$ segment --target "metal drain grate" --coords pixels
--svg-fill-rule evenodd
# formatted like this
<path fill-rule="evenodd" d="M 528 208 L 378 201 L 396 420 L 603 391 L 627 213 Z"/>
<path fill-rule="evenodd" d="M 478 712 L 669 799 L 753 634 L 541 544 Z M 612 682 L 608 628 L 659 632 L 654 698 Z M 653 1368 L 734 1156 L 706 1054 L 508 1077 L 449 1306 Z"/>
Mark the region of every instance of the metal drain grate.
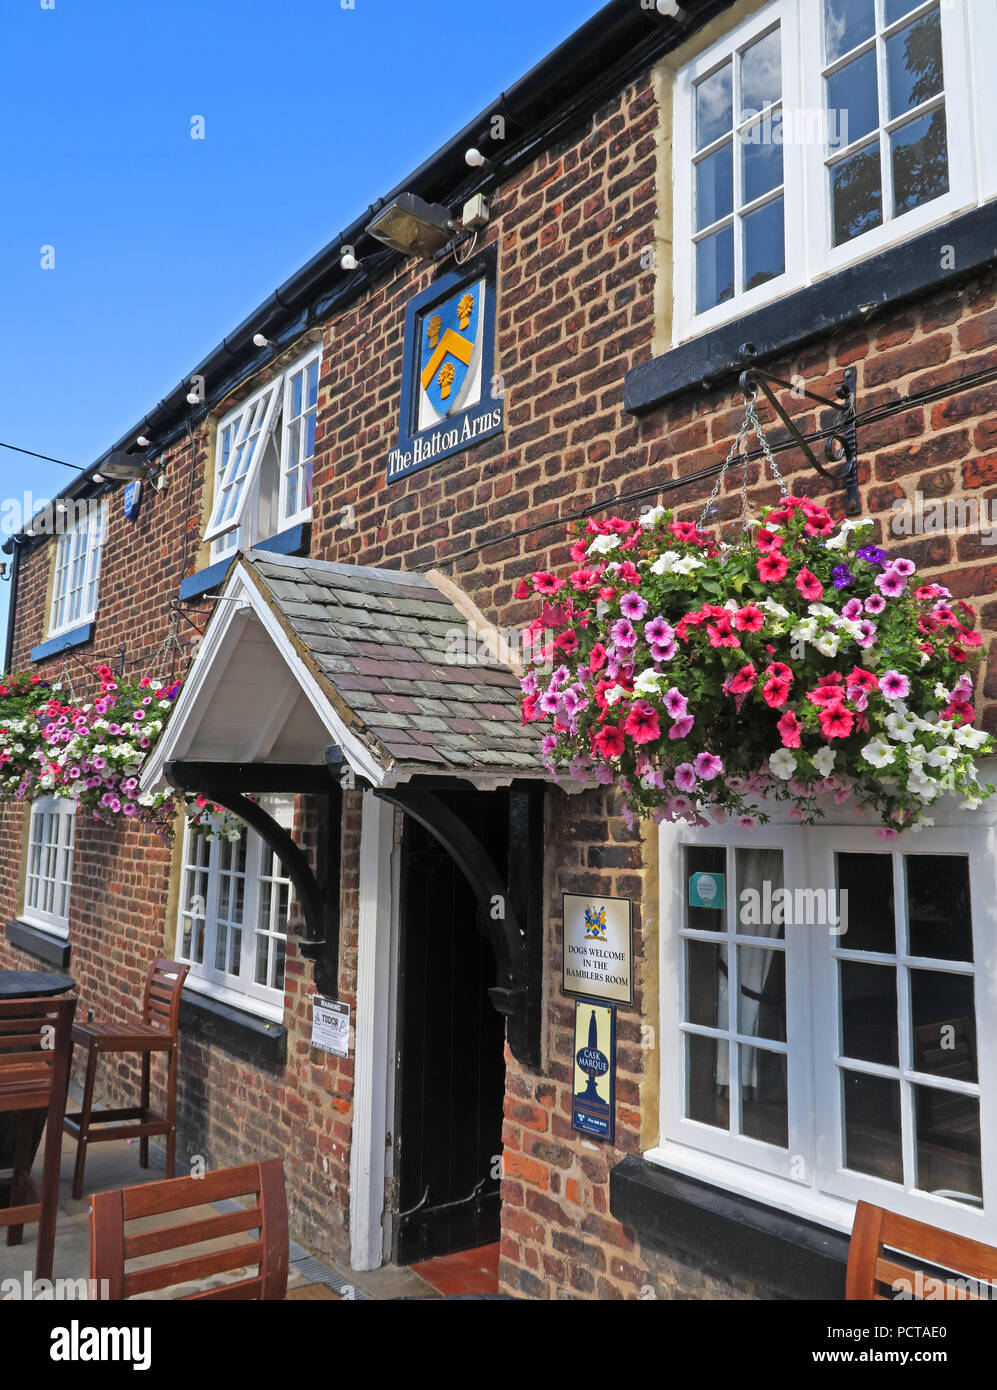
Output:
<path fill-rule="evenodd" d="M 293 1263 L 290 1268 L 299 1274 L 309 1283 L 320 1283 L 331 1287 L 345 1299 L 356 1301 L 372 1301 L 369 1295 L 350 1283 L 339 1274 L 325 1266 L 316 1258 L 310 1255 Z"/>

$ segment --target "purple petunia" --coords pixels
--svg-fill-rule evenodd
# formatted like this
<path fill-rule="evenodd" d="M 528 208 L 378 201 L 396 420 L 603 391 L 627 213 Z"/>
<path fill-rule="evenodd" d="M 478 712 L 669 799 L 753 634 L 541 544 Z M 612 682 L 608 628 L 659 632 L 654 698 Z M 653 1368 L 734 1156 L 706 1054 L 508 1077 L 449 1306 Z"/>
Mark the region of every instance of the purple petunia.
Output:
<path fill-rule="evenodd" d="M 855 577 L 849 568 L 845 563 L 834 567 L 832 574 L 832 582 L 834 587 L 839 590 L 843 589 L 853 582 Z"/>
<path fill-rule="evenodd" d="M 667 644 L 674 637 L 674 629 L 663 617 L 657 616 L 643 626 L 644 637 L 649 644 L 661 646 Z"/>
<path fill-rule="evenodd" d="M 887 558 L 885 550 L 870 544 L 856 551 L 856 557 L 864 560 L 870 564 L 882 565 Z"/>
<path fill-rule="evenodd" d="M 883 571 L 874 581 L 882 593 L 890 597 L 897 597 L 906 590 L 908 579 L 891 567 Z"/>
<path fill-rule="evenodd" d="M 644 617 L 648 609 L 648 603 L 636 590 L 624 594 L 620 602 L 621 611 L 629 620 L 638 621 Z"/>

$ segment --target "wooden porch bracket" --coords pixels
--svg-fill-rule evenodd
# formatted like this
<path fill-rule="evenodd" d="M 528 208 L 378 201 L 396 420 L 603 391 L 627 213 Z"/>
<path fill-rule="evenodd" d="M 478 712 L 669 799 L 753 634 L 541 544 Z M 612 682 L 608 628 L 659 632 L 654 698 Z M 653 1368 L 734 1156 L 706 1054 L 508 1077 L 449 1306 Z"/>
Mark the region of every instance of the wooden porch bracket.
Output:
<path fill-rule="evenodd" d="M 178 790 L 200 794 L 222 806 L 250 826 L 273 851 L 290 877 L 304 919 L 305 933 L 299 950 L 313 964 L 317 991 L 334 999 L 338 993 L 341 788 L 327 767 L 254 764 L 222 764 L 176 761 L 165 764 L 164 772 L 167 782 Z M 322 796 L 325 801 L 320 812 L 316 872 L 289 832 L 248 795 L 252 793 L 284 792 Z"/>
<path fill-rule="evenodd" d="M 375 795 L 399 807 L 421 825 L 446 849 L 465 877 L 477 899 L 479 927 L 491 940 L 497 964 L 498 983 L 488 990 L 492 1005 L 507 1018 L 508 1042 L 513 1055 L 526 1066 L 539 1067 L 541 1060 L 541 1029 L 543 925 L 543 785 L 514 785 L 509 792 L 509 862 L 502 873 L 477 837 L 458 816 L 434 794 L 409 783 L 393 788 L 375 788 Z"/>

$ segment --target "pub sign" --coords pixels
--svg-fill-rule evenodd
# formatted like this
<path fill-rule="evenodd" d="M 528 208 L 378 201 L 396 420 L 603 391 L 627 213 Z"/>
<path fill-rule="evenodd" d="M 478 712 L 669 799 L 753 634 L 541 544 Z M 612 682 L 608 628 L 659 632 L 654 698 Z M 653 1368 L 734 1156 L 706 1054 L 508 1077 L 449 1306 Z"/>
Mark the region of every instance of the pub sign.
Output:
<path fill-rule="evenodd" d="M 562 900 L 563 934 L 562 969 L 562 987 L 565 994 L 584 995 L 618 1003 L 633 1004 L 632 904 L 629 899 L 564 893 Z"/>
<path fill-rule="evenodd" d="M 496 255 L 494 247 L 471 262 L 440 277 L 431 287 L 411 300 L 406 309 L 401 400 L 398 445 L 388 453 L 387 479 L 390 483 L 501 432 L 505 425 L 501 384 L 494 374 L 495 300 Z"/>

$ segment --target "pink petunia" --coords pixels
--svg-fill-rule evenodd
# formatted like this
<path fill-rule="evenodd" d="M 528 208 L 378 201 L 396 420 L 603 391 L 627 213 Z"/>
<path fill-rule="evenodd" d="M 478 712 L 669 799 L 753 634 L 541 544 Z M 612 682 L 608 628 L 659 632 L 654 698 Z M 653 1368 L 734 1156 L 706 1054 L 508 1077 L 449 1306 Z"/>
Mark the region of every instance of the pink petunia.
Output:
<path fill-rule="evenodd" d="M 898 671 L 891 669 L 884 673 L 879 680 L 879 688 L 882 694 L 889 700 L 904 699 L 909 695 L 910 685 L 908 678 Z"/>
<path fill-rule="evenodd" d="M 800 732 L 803 726 L 792 711 L 787 711 L 777 723 L 776 727 L 781 739 L 783 746 L 790 748 L 797 748 L 801 746 Z"/>
<path fill-rule="evenodd" d="M 798 573 L 795 582 L 797 588 L 803 597 L 809 601 L 816 601 L 822 599 L 824 592 L 823 586 L 814 574 L 804 566 Z"/>
<path fill-rule="evenodd" d="M 644 617 L 648 609 L 648 602 L 638 593 L 633 591 L 623 595 L 620 601 L 621 612 L 630 620 L 637 621 Z"/>
<path fill-rule="evenodd" d="M 693 715 L 687 715 L 675 720 L 669 731 L 669 738 L 672 740 L 678 740 L 687 737 L 691 730 L 695 721 Z"/>
<path fill-rule="evenodd" d="M 677 687 L 672 687 L 664 695 L 663 702 L 670 717 L 674 719 L 679 719 L 687 714 L 688 699 L 683 696 Z"/>
<path fill-rule="evenodd" d="M 723 761 L 716 755 L 703 751 L 694 758 L 694 769 L 699 778 L 705 781 L 711 781 L 723 771 Z"/>
<path fill-rule="evenodd" d="M 683 791 L 694 791 L 697 785 L 697 779 L 694 767 L 691 763 L 686 762 L 678 765 L 675 769 L 674 774 L 675 785 Z"/>
<path fill-rule="evenodd" d="M 647 701 L 638 700 L 632 704 L 624 725 L 625 732 L 631 736 L 638 745 L 645 744 L 657 740 L 661 734 L 657 712 Z"/>

